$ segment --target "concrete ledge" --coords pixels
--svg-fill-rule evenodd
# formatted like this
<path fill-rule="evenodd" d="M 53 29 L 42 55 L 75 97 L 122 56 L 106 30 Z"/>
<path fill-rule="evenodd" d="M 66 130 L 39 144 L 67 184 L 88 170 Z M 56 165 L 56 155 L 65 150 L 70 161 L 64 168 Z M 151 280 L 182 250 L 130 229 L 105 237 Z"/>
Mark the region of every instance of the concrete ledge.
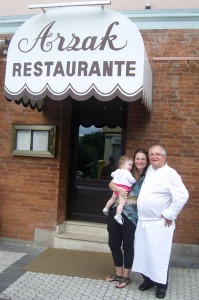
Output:
<path fill-rule="evenodd" d="M 195 268 L 199 269 L 199 245 L 179 244 L 175 244 L 175 242 L 172 246 L 172 250 L 171 254 L 170 265 L 174 267 L 180 267 Z"/>
<path fill-rule="evenodd" d="M 34 243 L 39 246 L 46 247 L 54 247 L 54 242 L 55 232 L 54 230 L 40 229 L 35 229 L 34 239 Z"/>
<path fill-rule="evenodd" d="M 179 244 L 173 243 L 172 249 L 172 253 L 175 255 L 184 255 L 199 256 L 199 245 L 182 244 Z"/>

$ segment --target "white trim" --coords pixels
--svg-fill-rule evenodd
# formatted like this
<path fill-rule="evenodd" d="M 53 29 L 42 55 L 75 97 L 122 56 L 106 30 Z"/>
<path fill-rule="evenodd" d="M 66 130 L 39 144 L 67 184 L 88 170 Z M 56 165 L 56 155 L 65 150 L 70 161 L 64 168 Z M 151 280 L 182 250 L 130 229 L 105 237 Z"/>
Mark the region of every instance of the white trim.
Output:
<path fill-rule="evenodd" d="M 199 9 L 195 9 L 189 10 L 185 9 L 173 10 L 155 10 L 149 9 L 151 10 L 124 11 L 117 11 L 123 14 L 136 24 L 137 28 L 142 30 L 159 29 L 199 29 Z M 33 15 L 25 15 L 27 16 L 21 15 L 23 16 L 14 16 L 0 17 L 0 34 L 10 34 L 15 33 L 18 28 Z"/>
<path fill-rule="evenodd" d="M 30 18 L 34 16 L 35 15 L 21 15 L 17 16 L 12 16 L 4 17 L 0 17 L 0 34 L 14 34 L 20 26 Z"/>
<path fill-rule="evenodd" d="M 149 30 L 150 29 L 199 29 L 199 9 L 185 10 L 186 9 L 172 10 L 153 10 L 149 9 L 151 10 L 128 11 L 121 11 L 121 13 L 125 14 L 128 18 L 136 24 L 139 29 Z"/>

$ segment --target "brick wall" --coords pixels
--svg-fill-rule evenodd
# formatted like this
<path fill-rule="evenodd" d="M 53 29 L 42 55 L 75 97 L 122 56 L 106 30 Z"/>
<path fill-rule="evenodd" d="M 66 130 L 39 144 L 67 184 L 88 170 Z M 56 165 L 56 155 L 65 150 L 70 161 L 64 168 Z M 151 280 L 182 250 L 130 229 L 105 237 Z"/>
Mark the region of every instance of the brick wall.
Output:
<path fill-rule="evenodd" d="M 42 112 L 25 108 L 21 105 L 17 105 L 6 100 L 3 94 L 4 71 L 0 73 L 0 84 L 1 88 L 0 97 L 0 125 L 1 129 L 0 138 L 0 162 L 1 166 L 0 171 L 0 221 L 1 237 L 12 238 L 26 240 L 33 240 L 35 228 L 48 229 L 54 229 L 58 223 L 62 223 L 65 219 L 65 210 L 67 179 L 68 156 L 67 156 L 69 144 L 70 120 L 70 116 L 71 100 L 57 102 L 50 100 L 46 101 Z M 55 159 L 48 158 L 28 157 L 12 156 L 10 151 L 11 145 L 11 134 L 12 124 L 48 124 L 57 126 L 57 134 L 56 155 Z M 5 69 L 5 61 L 0 60 L 1 71 Z"/>
<path fill-rule="evenodd" d="M 199 57 L 198 38 L 199 30 L 151 30 L 142 32 L 142 34 L 153 71 L 153 111 L 150 117 L 139 101 L 129 104 L 128 121 L 127 149 L 129 152 L 141 146 L 149 148 L 152 144 L 159 143 L 166 147 L 167 153 L 167 158 L 168 164 L 179 172 L 190 194 L 190 198 L 184 209 L 180 214 L 178 219 L 174 239 L 176 243 L 199 244 L 199 202 L 198 198 L 199 192 L 199 92 L 199 61 L 174 60 L 158 61 L 152 59 L 156 56 L 173 57 Z"/>
<path fill-rule="evenodd" d="M 0 172 L 1 179 L 0 184 L 0 220 L 1 236 L 16 239 L 33 240 L 34 228 L 53 228 L 64 220 L 65 216 L 68 157 L 70 124 L 71 100 L 57 102 L 50 100 L 46 101 L 43 112 L 40 113 L 5 100 L 3 93 L 5 62 L 1 57 L 0 62 L 1 71 L 0 76 L 0 124 L 1 128 L 0 137 L 0 161 L 1 165 Z M 148 30 L 141 31 L 153 71 L 153 111 L 150 116 L 140 101 L 130 103 L 128 112 L 127 151 L 132 153 L 138 147 L 149 147 L 155 143 L 160 143 L 166 147 L 168 163 L 179 172 L 190 193 L 190 200 L 178 218 L 174 241 L 178 243 L 191 244 L 198 244 L 199 240 L 198 232 L 199 198 L 199 132 L 198 128 L 199 118 L 199 61 L 177 61 L 173 60 L 159 61 L 153 60 L 154 56 L 199 56 L 198 39 L 199 30 Z M 56 155 L 55 159 L 25 157 L 15 157 L 10 154 L 11 136 L 11 127 L 12 123 L 23 124 L 50 124 L 57 125 L 57 136 Z"/>

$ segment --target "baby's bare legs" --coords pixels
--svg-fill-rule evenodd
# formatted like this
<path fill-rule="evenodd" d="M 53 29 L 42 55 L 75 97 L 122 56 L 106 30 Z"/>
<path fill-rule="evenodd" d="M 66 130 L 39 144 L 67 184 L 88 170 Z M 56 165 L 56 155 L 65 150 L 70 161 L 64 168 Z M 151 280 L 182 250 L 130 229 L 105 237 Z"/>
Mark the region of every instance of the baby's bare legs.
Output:
<path fill-rule="evenodd" d="M 109 209 L 111 208 L 117 198 L 117 196 L 113 193 L 111 197 L 107 202 L 105 207 Z"/>
<path fill-rule="evenodd" d="M 127 199 L 123 198 L 119 193 L 118 202 L 119 200 L 119 204 L 117 208 L 116 213 L 120 215 L 122 214 L 123 208 L 125 205 L 127 201 Z"/>
<path fill-rule="evenodd" d="M 111 198 L 107 201 L 106 205 L 103 209 L 103 213 L 106 215 L 108 215 L 110 210 L 110 209 L 114 203 L 117 198 L 117 196 L 113 193 Z"/>

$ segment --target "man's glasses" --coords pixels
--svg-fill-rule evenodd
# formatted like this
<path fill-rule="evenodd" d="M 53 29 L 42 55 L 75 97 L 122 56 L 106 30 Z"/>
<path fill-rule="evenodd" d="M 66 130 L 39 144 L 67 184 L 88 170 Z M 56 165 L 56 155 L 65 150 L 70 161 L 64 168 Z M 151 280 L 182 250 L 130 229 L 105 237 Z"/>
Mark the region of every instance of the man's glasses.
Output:
<path fill-rule="evenodd" d="M 150 152 L 149 157 L 156 156 L 157 157 L 164 156 L 164 154 L 158 153 L 151 153 Z"/>

